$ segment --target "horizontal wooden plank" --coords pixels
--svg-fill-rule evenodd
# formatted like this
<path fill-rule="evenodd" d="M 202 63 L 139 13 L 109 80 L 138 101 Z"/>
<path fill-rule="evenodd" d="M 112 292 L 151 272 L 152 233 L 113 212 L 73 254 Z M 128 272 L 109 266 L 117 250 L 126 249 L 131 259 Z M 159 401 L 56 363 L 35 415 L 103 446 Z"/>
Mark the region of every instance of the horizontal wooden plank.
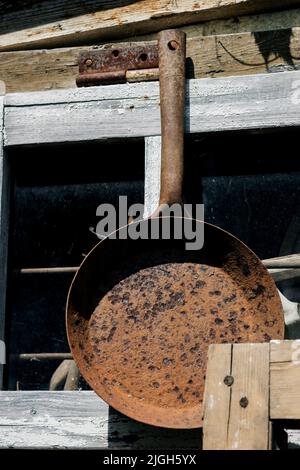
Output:
<path fill-rule="evenodd" d="M 184 430 L 180 431 L 157 428 L 136 422 L 112 410 L 93 392 L 0 392 L 0 448 L 75 448 L 79 449 L 120 448 L 126 449 L 159 448 L 200 448 L 201 430 Z"/>
<path fill-rule="evenodd" d="M 299 268 L 300 266 L 300 254 L 290 254 L 292 255 L 280 256 L 275 258 L 271 258 L 267 260 L 263 261 L 264 265 L 268 268 L 274 268 L 272 269 L 281 268 Z"/>
<path fill-rule="evenodd" d="M 159 91 L 158 83 L 150 83 L 118 85 L 74 90 L 7 95 L 5 109 L 5 146 L 59 142 L 71 142 L 118 138 L 143 137 L 160 134 Z M 217 131 L 299 126 L 300 122 L 299 100 L 300 72 L 288 72 L 280 74 L 267 74 L 228 78 L 191 80 L 187 82 L 186 132 L 195 133 Z"/>
<path fill-rule="evenodd" d="M 203 37 L 204 36 L 193 37 L 187 41 L 187 53 L 189 58 L 187 64 L 187 78 L 219 77 L 262 73 L 270 71 L 292 70 L 300 66 L 300 27 L 292 30 L 280 30 L 262 33 L 245 33 Z M 75 80 L 78 73 L 78 56 L 81 51 L 100 49 L 106 47 L 115 49 L 122 46 L 122 44 L 109 44 L 104 46 L 67 48 L 59 49 L 0 53 L 0 77 L 6 84 L 7 93 L 41 90 L 67 88 L 76 88 Z M 136 44 L 145 44 L 143 41 Z"/>
<path fill-rule="evenodd" d="M 295 279 L 300 277 L 300 269 L 295 269 L 291 268 L 283 269 L 277 268 L 279 269 L 269 269 L 269 272 L 273 278 L 276 283 L 279 282 L 291 279 Z"/>
<path fill-rule="evenodd" d="M 299 362 L 300 360 L 300 339 L 298 340 L 284 340 L 286 341 L 275 340 L 271 341 L 270 348 L 270 363 L 276 363 L 289 362 L 293 361 L 295 357 L 299 354 Z"/>
<path fill-rule="evenodd" d="M 192 0 L 173 1 L 167 0 L 146 0 L 139 2 L 132 0 L 119 0 L 114 8 L 111 8 L 112 2 L 106 0 L 101 3 L 101 8 L 98 1 L 90 0 L 83 5 L 81 1 L 76 0 L 65 2 L 55 0 L 51 2 L 37 2 L 32 5 L 26 5 L 18 11 L 6 8 L 2 14 L 0 45 L 0 50 L 14 50 L 79 44 L 88 41 L 97 41 L 109 38 L 128 37 L 134 34 L 157 31 L 166 28 L 206 21 L 218 18 L 224 18 L 278 9 L 278 8 L 299 5 L 299 0 L 245 0 L 203 0 L 199 2 Z"/>
<path fill-rule="evenodd" d="M 235 21 L 231 19 L 214 21 L 183 27 L 187 35 L 187 78 L 219 77 L 223 76 L 253 74 L 295 68 L 300 65 L 300 9 L 291 10 L 241 17 Z M 30 50 L 0 53 L 0 77 L 6 84 L 7 93 L 76 87 L 75 78 L 78 72 L 78 55 L 83 50 L 94 50 L 113 47 L 128 46 L 129 43 L 117 44 L 119 43 L 88 46 L 38 50 Z M 142 37 L 148 41 L 156 38 L 156 33 Z M 141 36 L 134 39 L 141 42 Z"/>

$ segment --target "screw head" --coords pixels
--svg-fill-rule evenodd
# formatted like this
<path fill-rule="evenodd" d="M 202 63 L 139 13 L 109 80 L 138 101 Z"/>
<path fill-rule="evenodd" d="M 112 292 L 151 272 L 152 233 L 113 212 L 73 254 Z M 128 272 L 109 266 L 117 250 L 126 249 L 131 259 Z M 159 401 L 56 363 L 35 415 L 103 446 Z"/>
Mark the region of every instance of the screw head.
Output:
<path fill-rule="evenodd" d="M 233 377 L 228 375 L 228 377 L 227 375 L 224 379 L 224 384 L 230 387 L 231 386 L 232 386 L 234 382 L 234 378 Z"/>
<path fill-rule="evenodd" d="M 85 65 L 87 66 L 91 66 L 93 62 L 91 58 L 87 58 L 85 61 Z"/>
<path fill-rule="evenodd" d="M 248 406 L 249 402 L 247 398 L 248 397 L 243 397 L 239 400 L 241 401 L 239 402 L 241 407 L 244 408 L 246 408 Z"/>

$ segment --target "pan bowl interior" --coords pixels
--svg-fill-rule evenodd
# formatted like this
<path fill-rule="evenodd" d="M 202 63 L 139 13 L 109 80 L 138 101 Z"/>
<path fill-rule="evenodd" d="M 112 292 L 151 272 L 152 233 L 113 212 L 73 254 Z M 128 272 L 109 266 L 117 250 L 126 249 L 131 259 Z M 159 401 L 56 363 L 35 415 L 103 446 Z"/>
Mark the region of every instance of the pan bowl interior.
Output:
<path fill-rule="evenodd" d="M 196 428 L 202 425 L 202 405 L 208 345 L 212 343 L 243 342 L 265 342 L 271 339 L 283 339 L 284 325 L 281 303 L 274 283 L 267 271 L 251 250 L 233 236 L 214 226 L 197 222 L 204 227 L 205 242 L 202 250 L 192 251 L 185 250 L 186 239 L 155 240 L 107 239 L 99 243 L 85 259 L 73 281 L 69 294 L 67 309 L 67 329 L 71 351 L 82 374 L 93 389 L 114 408 L 135 419 L 153 425 L 175 428 Z"/>

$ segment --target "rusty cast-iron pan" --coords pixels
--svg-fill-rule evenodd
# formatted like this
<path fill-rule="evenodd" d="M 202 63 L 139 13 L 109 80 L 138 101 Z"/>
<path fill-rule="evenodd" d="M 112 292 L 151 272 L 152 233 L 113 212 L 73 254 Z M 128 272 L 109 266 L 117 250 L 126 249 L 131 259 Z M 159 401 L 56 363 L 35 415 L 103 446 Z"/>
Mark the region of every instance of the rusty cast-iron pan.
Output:
<path fill-rule="evenodd" d="M 176 239 L 171 229 L 171 239 L 106 239 L 97 244 L 85 259 L 77 272 L 70 288 L 67 305 L 67 334 L 72 354 L 83 376 L 96 393 L 117 410 L 139 421 L 157 426 L 173 428 L 194 428 L 202 426 L 202 404 L 208 347 L 210 343 L 244 342 L 267 342 L 271 339 L 283 339 L 284 325 L 282 308 L 275 284 L 268 272 L 254 253 L 238 239 L 218 227 L 199 221 L 194 221 L 195 226 L 204 228 L 204 248 L 194 251 L 185 249 L 186 238 Z M 185 38 L 182 32 L 170 30 L 159 34 L 161 102 L 162 136 L 162 161 L 160 207 L 168 203 L 181 201 L 181 193 L 183 170 L 183 126 Z M 132 222 L 142 229 L 159 219 L 152 218 L 141 222 Z"/>

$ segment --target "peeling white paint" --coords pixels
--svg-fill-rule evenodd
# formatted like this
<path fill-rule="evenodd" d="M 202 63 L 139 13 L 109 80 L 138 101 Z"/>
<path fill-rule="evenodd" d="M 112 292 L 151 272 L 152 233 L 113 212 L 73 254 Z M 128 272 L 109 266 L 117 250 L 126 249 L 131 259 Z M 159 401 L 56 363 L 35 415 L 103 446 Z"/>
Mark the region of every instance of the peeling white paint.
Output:
<path fill-rule="evenodd" d="M 6 96 L 5 117 L 5 145 L 17 145 L 34 143 L 67 142 L 107 139 L 117 137 L 146 137 L 160 134 L 159 89 L 159 84 L 155 82 L 141 83 L 79 89 L 13 94 Z M 203 132 L 240 129 L 251 129 L 282 126 L 300 126 L 300 107 L 287 105 L 287 101 L 294 80 L 300 79 L 300 71 L 285 73 L 210 79 L 187 80 L 186 127 L 187 132 Z"/>

